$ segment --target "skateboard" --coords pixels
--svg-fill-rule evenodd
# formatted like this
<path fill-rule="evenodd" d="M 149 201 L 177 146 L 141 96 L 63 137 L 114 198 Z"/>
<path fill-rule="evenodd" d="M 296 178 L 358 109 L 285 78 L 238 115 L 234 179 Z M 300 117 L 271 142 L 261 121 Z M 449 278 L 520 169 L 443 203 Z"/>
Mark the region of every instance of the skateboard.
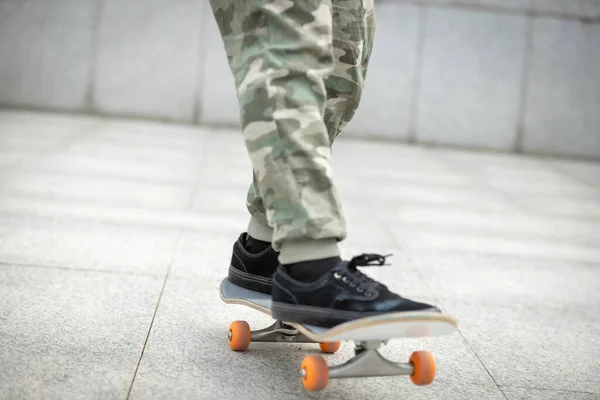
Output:
<path fill-rule="evenodd" d="M 304 387 L 309 391 L 319 391 L 325 389 L 330 379 L 342 378 L 408 375 L 415 385 L 428 385 L 434 381 L 436 370 L 436 364 L 433 355 L 427 351 L 414 351 L 407 363 L 397 363 L 384 358 L 378 349 L 391 339 L 439 336 L 452 333 L 457 327 L 457 321 L 450 316 L 442 313 L 424 312 L 403 312 L 363 318 L 338 325 L 332 328 L 326 328 L 277 320 L 270 327 L 252 331 L 246 321 L 232 321 L 227 335 L 230 347 L 233 351 L 245 351 L 252 342 L 319 343 L 322 353 L 335 353 L 340 347 L 342 341 L 351 341 L 355 343 L 354 357 L 341 365 L 329 366 L 325 358 L 319 355 L 309 355 L 302 362 L 300 370 Z M 271 317 L 271 296 L 237 286 L 226 278 L 221 282 L 219 292 L 224 303 L 247 306 Z"/>

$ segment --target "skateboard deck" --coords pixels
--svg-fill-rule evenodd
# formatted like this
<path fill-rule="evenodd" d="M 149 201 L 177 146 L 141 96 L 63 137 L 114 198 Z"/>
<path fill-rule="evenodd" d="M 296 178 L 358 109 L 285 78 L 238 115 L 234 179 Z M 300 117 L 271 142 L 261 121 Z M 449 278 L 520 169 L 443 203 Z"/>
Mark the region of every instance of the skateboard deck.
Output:
<path fill-rule="evenodd" d="M 428 312 L 401 312 L 363 318 L 345 323 L 331 328 L 326 328 L 284 321 L 286 324 L 292 326 L 311 340 L 317 342 L 354 341 L 385 341 L 398 338 L 410 338 L 439 336 L 452 333 L 456 328 L 457 324 L 456 320 L 450 316 L 442 313 Z M 219 292 L 222 300 L 226 303 L 246 306 L 270 316 L 271 299 L 270 295 L 245 289 L 232 283 L 225 278 L 221 283 Z"/>

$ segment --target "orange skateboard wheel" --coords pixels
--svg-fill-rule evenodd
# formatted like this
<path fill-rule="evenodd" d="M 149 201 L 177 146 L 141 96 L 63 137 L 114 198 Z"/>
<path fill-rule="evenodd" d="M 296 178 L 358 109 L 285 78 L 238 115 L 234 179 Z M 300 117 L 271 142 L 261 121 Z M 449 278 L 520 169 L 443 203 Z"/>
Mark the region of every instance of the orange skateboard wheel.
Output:
<path fill-rule="evenodd" d="M 314 355 L 309 355 L 302 361 L 301 370 L 303 376 L 302 381 L 305 388 L 309 391 L 318 391 L 322 390 L 327 386 L 329 378 L 329 368 L 326 361 L 322 356 Z"/>
<path fill-rule="evenodd" d="M 324 353 L 334 353 L 339 350 L 340 346 L 341 346 L 341 342 L 337 341 L 339 342 L 323 342 L 319 343 L 320 350 Z"/>
<path fill-rule="evenodd" d="M 231 349 L 235 351 L 245 351 L 249 347 L 251 340 L 251 331 L 249 325 L 246 321 L 234 321 L 230 326 L 228 336 L 229 344 Z"/>
<path fill-rule="evenodd" d="M 414 371 L 410 378 L 415 385 L 427 385 L 432 383 L 436 374 L 436 363 L 433 354 L 427 351 L 417 351 L 412 353 L 409 363 L 413 365 Z"/>

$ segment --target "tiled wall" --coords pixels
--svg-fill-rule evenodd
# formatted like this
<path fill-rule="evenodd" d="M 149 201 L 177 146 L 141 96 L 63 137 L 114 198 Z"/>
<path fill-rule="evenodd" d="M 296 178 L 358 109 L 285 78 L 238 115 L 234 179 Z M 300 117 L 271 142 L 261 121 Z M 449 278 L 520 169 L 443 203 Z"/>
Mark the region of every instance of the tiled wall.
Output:
<path fill-rule="evenodd" d="M 507 150 L 512 149 L 519 115 L 519 103 L 526 44 L 527 18 L 520 15 L 509 15 L 457 9 L 430 9 L 426 12 L 423 43 L 423 55 L 421 65 L 420 91 L 418 95 L 416 117 L 416 137 L 418 141 L 495 148 Z"/>
<path fill-rule="evenodd" d="M 94 50 L 93 45 L 95 33 L 94 19 L 97 11 L 96 0 L 55 1 L 51 5 L 49 1 L 16 0 L 0 0 L 0 102 L 15 105 L 57 108 L 62 109 L 82 109 L 85 105 L 91 84 L 94 61 Z"/>
<path fill-rule="evenodd" d="M 97 33 L 96 64 L 93 93 L 94 105 L 102 112 L 108 114 L 128 114 L 177 120 L 191 121 L 194 117 L 197 99 L 199 66 L 202 61 L 199 50 L 202 44 L 203 8 L 201 2 L 193 0 L 104 0 Z"/>
<path fill-rule="evenodd" d="M 600 0 L 392 0 L 376 2 L 378 23 L 374 53 L 361 107 L 346 134 L 435 144 L 584 157 L 600 158 Z M 0 0 L 0 105 L 65 110 L 162 119 L 193 123 L 238 124 L 238 110 L 235 91 L 216 26 L 206 0 Z"/>

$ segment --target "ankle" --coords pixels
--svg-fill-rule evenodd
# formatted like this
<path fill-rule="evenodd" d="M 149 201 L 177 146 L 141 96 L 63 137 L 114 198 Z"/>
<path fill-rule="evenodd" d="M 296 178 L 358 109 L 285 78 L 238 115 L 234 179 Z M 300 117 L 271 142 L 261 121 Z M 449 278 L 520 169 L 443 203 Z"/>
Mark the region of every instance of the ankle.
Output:
<path fill-rule="evenodd" d="M 308 282 L 315 281 L 334 268 L 342 260 L 337 256 L 317 260 L 305 261 L 289 264 L 282 265 L 283 269 L 294 279 L 303 282 Z"/>
<path fill-rule="evenodd" d="M 252 216 L 250 219 L 247 230 L 248 235 L 255 239 L 265 242 L 271 243 L 273 235 L 273 229 L 266 224 L 256 218 Z"/>
<path fill-rule="evenodd" d="M 272 243 L 254 238 L 251 235 L 247 234 L 245 236 L 245 240 L 243 244 L 245 249 L 249 252 L 253 254 L 260 253 L 268 248 Z"/>
<path fill-rule="evenodd" d="M 341 256 L 336 239 L 320 239 L 316 240 L 306 239 L 302 240 L 284 241 L 281 246 L 280 251 L 279 260 L 282 265 L 288 265 L 308 261 L 319 260 Z"/>

